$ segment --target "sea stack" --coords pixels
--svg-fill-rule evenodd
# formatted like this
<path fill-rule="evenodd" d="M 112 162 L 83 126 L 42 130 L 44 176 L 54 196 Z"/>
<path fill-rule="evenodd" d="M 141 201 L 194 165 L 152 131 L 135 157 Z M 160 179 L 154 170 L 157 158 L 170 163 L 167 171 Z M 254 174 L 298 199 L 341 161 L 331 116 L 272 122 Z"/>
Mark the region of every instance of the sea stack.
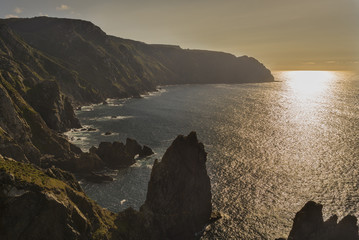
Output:
<path fill-rule="evenodd" d="M 145 203 L 140 210 L 147 215 L 152 215 L 154 224 L 159 232 L 160 238 L 173 239 L 193 239 L 196 232 L 200 232 L 209 220 L 212 213 L 210 180 L 206 170 L 206 155 L 203 144 L 199 143 L 195 132 L 191 132 L 188 136 L 178 136 L 167 150 L 163 157 L 161 162 L 155 161 L 148 186 L 147 197 Z"/>
<path fill-rule="evenodd" d="M 288 237 L 288 240 L 358 240 L 359 238 L 358 234 L 357 219 L 356 217 L 349 215 L 344 217 L 341 221 L 337 222 L 339 218 L 335 215 L 331 216 L 327 221 L 323 221 L 323 216 L 322 211 L 323 205 L 316 203 L 312 201 L 308 201 L 305 205 L 300 211 L 296 213 L 293 223 L 293 226 Z M 276 240 L 284 240 L 282 237 Z"/>

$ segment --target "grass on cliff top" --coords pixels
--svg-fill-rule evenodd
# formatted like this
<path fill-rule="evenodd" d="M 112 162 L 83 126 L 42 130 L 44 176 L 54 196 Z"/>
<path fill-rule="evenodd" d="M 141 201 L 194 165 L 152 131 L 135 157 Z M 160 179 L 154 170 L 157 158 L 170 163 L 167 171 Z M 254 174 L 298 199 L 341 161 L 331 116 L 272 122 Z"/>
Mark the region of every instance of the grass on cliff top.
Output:
<path fill-rule="evenodd" d="M 100 207 L 92 200 L 87 197 L 83 192 L 79 192 L 73 189 L 64 182 L 60 180 L 50 177 L 43 172 L 32 165 L 18 162 L 12 160 L 4 159 L 0 154 L 0 172 L 5 172 L 14 176 L 18 185 L 24 188 L 34 186 L 42 190 L 40 191 L 53 193 L 59 200 L 65 202 L 66 204 L 72 204 L 80 208 L 71 198 L 69 194 L 69 190 L 76 194 L 79 198 L 89 202 L 88 206 L 92 206 L 93 213 L 95 218 L 87 216 L 91 222 L 98 222 L 93 225 L 97 226 L 93 233 L 92 239 L 96 240 L 109 239 L 111 236 L 111 229 L 115 228 L 115 221 L 116 215 L 107 210 Z M 83 212 L 86 217 L 86 211 L 92 211 L 88 209 Z M 84 209 L 80 209 L 82 212 Z"/>
<path fill-rule="evenodd" d="M 47 190 L 60 189 L 65 190 L 67 185 L 63 182 L 59 180 L 50 177 L 40 170 L 31 165 L 9 160 L 5 160 L 4 158 L 0 158 L 0 171 L 4 171 L 14 176 L 19 183 L 23 183 L 40 187 L 42 189 Z"/>

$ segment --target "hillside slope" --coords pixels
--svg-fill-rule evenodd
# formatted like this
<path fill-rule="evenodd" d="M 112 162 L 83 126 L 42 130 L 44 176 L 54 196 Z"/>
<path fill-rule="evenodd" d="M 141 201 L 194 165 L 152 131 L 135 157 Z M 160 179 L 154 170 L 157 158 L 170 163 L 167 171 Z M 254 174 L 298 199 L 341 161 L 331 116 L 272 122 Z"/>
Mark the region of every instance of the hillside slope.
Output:
<path fill-rule="evenodd" d="M 57 163 L 56 166 L 73 169 L 70 162 L 81 157 L 82 152 L 57 133 L 81 126 L 73 111 L 73 105 L 78 105 L 103 102 L 106 98 L 116 98 L 136 96 L 146 92 L 155 90 L 158 85 L 165 84 L 206 83 L 232 83 L 273 81 L 273 77 L 268 69 L 256 60 L 248 57 L 238 57 L 225 53 L 197 50 L 184 50 L 177 46 L 159 45 L 151 45 L 136 41 L 106 35 L 100 28 L 87 21 L 41 17 L 25 19 L 0 19 L 0 154 L 25 162 L 29 161 L 38 165 L 47 165 Z"/>
<path fill-rule="evenodd" d="M 7 25 L 27 43 L 34 48 L 39 50 L 67 69 L 72 73 L 76 73 L 78 84 L 85 82 L 94 92 L 98 91 L 103 100 L 108 97 L 114 98 L 136 96 L 147 91 L 152 91 L 160 84 L 205 83 L 233 83 L 274 81 L 270 71 L 255 59 L 244 56 L 238 58 L 233 55 L 219 52 L 196 50 L 184 50 L 177 46 L 159 45 L 151 45 L 139 42 L 106 35 L 100 28 L 89 22 L 81 20 L 50 18 L 46 17 L 38 17 L 27 19 L 6 19 L 0 21 Z M 77 96 L 78 90 L 72 90 L 74 86 L 69 86 L 70 82 L 75 84 L 74 80 L 58 75 L 57 80 L 62 91 L 73 100 L 80 103 L 89 102 L 94 102 L 95 99 L 90 99 L 81 92 L 82 97 Z"/>

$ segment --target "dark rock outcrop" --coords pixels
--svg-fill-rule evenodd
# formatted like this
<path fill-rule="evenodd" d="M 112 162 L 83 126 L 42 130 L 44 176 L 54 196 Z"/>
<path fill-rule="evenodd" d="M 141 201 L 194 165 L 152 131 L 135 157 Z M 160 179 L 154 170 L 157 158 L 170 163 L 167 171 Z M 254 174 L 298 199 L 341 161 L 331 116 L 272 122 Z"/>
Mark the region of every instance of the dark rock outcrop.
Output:
<path fill-rule="evenodd" d="M 46 123 L 50 128 L 56 131 L 63 132 L 72 128 L 80 128 L 81 126 L 79 121 L 76 117 L 72 106 L 68 98 L 62 95 L 59 88 L 57 83 L 54 81 L 44 81 L 39 83 L 32 88 L 27 92 L 26 98 L 32 107 L 39 113 Z"/>
<path fill-rule="evenodd" d="M 140 145 L 136 140 L 129 138 L 127 138 L 126 141 L 126 151 L 133 157 L 137 156 L 138 154 L 140 158 L 146 157 L 154 154 L 153 150 L 149 147 L 145 145 L 143 146 Z"/>
<path fill-rule="evenodd" d="M 132 158 L 133 158 L 142 151 L 142 147 L 136 140 L 129 138 L 127 138 L 126 141 L 126 150 Z"/>
<path fill-rule="evenodd" d="M 94 146 L 90 148 L 90 153 L 98 155 L 99 157 L 107 167 L 114 169 L 125 168 L 135 163 L 135 156 L 138 155 L 141 157 L 145 157 L 153 154 L 153 150 L 146 146 L 142 147 L 136 140 L 129 138 L 126 139 L 126 144 L 121 143 L 116 141 L 112 143 L 108 142 L 101 142 L 98 148 L 94 147 Z"/>
<path fill-rule="evenodd" d="M 72 172 L 74 172 L 87 173 L 92 171 L 99 170 L 103 169 L 105 166 L 105 164 L 99 156 L 93 153 L 81 153 L 79 157 L 74 159 L 73 162 L 73 168 Z"/>
<path fill-rule="evenodd" d="M 296 215 L 294 219 L 292 229 L 288 237 L 288 240 L 359 240 L 357 221 L 356 217 L 349 215 L 345 217 L 337 223 L 338 218 L 335 214 L 326 221 L 323 221 L 322 208 L 324 207 L 320 204 L 316 203 L 312 201 L 308 201 L 305 205 Z"/>
<path fill-rule="evenodd" d="M 161 162 L 155 161 L 148 186 L 148 190 L 145 203 L 141 208 L 141 212 L 148 216 L 151 216 L 155 229 L 159 235 L 159 239 L 194 239 L 194 234 L 201 231 L 210 218 L 212 210 L 211 199 L 211 191 L 210 180 L 207 174 L 206 167 L 206 155 L 203 144 L 198 142 L 197 137 L 195 132 L 191 132 L 188 136 L 178 136 L 167 150 L 162 159 Z"/>
<path fill-rule="evenodd" d="M 98 155 L 109 168 L 115 169 L 124 168 L 129 166 L 135 163 L 135 161 L 133 157 L 126 151 L 126 147 L 123 143 L 119 142 L 112 142 L 114 143 L 106 142 L 101 142 L 98 148 L 94 147 L 90 148 L 90 153 L 93 153 Z"/>
<path fill-rule="evenodd" d="M 144 145 L 139 154 L 139 157 L 146 157 L 154 154 L 153 150 L 149 147 L 145 145 Z"/>

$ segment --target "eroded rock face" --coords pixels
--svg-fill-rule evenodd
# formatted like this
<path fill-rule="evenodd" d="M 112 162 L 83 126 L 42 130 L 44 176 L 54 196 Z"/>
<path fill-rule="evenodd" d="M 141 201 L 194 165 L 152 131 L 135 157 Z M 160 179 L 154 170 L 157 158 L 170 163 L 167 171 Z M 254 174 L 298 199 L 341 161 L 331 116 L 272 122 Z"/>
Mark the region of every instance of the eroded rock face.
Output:
<path fill-rule="evenodd" d="M 206 167 L 206 155 L 203 144 L 198 142 L 197 137 L 195 132 L 191 132 L 188 136 L 178 136 L 167 150 L 163 157 L 161 162 L 155 161 L 148 186 L 147 197 L 145 203 L 141 208 L 142 212 L 153 217 L 154 228 L 159 232 L 159 236 L 163 239 L 193 239 L 195 233 L 201 231 L 210 218 L 212 210 L 211 199 L 211 191 L 210 180 L 207 174 Z"/>
<path fill-rule="evenodd" d="M 82 191 L 82 189 L 80 185 L 77 181 L 73 174 L 70 173 L 66 171 L 60 169 L 58 168 L 53 167 L 43 170 L 45 174 L 49 176 L 50 177 L 55 178 L 62 181 L 74 189 L 78 191 Z"/>
<path fill-rule="evenodd" d="M 324 207 L 320 204 L 316 203 L 312 201 L 308 201 L 305 205 L 296 215 L 293 222 L 293 226 L 291 231 L 288 237 L 288 240 L 359 240 L 358 232 L 357 221 L 356 217 L 349 215 L 345 217 L 338 223 L 338 218 L 335 214 L 326 221 L 323 221 L 322 208 Z"/>
<path fill-rule="evenodd" d="M 80 128 L 81 126 L 80 122 L 76 117 L 72 106 L 68 98 L 62 95 L 59 88 L 58 84 L 54 81 L 43 81 L 35 86 L 27 92 L 27 99 L 34 109 L 39 113 L 46 123 L 48 127 L 54 130 L 62 132 L 72 128 Z"/>

